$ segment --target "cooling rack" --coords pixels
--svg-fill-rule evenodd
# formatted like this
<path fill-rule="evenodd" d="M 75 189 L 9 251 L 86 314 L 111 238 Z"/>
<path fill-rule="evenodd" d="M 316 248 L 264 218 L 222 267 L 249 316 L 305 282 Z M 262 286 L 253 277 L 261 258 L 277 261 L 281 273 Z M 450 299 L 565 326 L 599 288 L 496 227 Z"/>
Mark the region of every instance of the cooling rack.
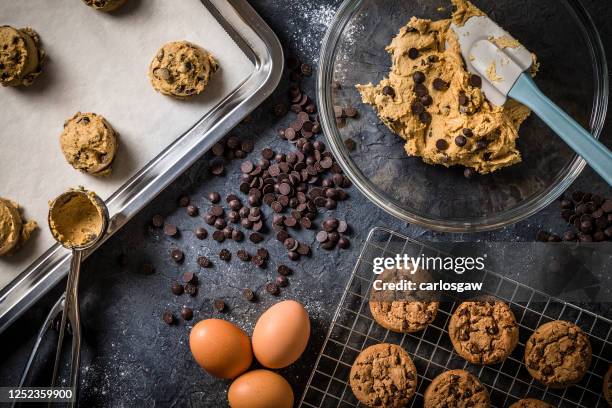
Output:
<path fill-rule="evenodd" d="M 385 342 L 400 345 L 409 353 L 415 364 L 418 374 L 417 394 L 408 407 L 423 407 L 423 393 L 432 379 L 444 371 L 452 369 L 464 369 L 476 375 L 489 391 L 493 407 L 506 408 L 521 398 L 530 397 L 544 400 L 556 407 L 604 408 L 608 406 L 602 395 L 603 378 L 608 369 L 612 355 L 612 321 L 575 305 L 568 303 L 488 270 L 483 271 L 479 281 L 484 283 L 484 291 L 508 303 L 516 316 L 520 331 L 519 345 L 503 363 L 487 366 L 469 364 L 454 352 L 447 329 L 451 313 L 462 299 L 449 296 L 442 298 L 435 321 L 423 331 L 416 333 L 396 333 L 385 329 L 374 321 L 369 310 L 368 296 L 374 276 L 372 270 L 373 258 L 411 252 L 444 255 L 436 249 L 387 229 L 378 227 L 371 230 L 347 285 L 300 402 L 300 407 L 363 407 L 352 393 L 349 383 L 349 374 L 353 361 L 362 350 L 374 344 Z M 548 388 L 533 380 L 523 363 L 525 343 L 537 327 L 546 322 L 559 319 L 577 323 L 589 336 L 593 351 L 593 357 L 590 369 L 579 384 L 560 390 Z"/>

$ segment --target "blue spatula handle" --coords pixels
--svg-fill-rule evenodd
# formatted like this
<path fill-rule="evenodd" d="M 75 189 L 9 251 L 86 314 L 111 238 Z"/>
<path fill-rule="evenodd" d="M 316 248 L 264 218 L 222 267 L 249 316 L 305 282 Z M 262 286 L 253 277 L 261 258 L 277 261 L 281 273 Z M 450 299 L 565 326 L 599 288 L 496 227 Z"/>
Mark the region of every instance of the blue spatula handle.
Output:
<path fill-rule="evenodd" d="M 597 172 L 608 184 L 612 186 L 612 153 L 602 144 L 541 92 L 529 75 L 522 73 L 508 94 L 512 98 L 522 103 L 530 108 L 559 136 Z"/>

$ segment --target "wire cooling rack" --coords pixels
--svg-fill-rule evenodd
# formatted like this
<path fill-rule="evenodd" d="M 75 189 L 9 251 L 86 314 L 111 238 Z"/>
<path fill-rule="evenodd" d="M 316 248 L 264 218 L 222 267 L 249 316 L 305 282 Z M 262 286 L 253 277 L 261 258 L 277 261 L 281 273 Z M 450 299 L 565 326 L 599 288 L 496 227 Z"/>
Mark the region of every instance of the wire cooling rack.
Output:
<path fill-rule="evenodd" d="M 384 228 L 374 228 L 369 234 L 343 295 L 301 400 L 300 407 L 363 407 L 352 393 L 349 382 L 350 369 L 357 355 L 364 349 L 374 344 L 385 342 L 401 345 L 412 357 L 418 372 L 418 384 L 416 396 L 411 401 L 408 407 L 423 407 L 423 393 L 432 379 L 444 371 L 452 369 L 464 369 L 476 375 L 489 390 L 492 407 L 506 408 L 519 399 L 528 397 L 541 399 L 559 408 L 571 407 L 590 408 L 608 407 L 602 395 L 603 379 L 612 358 L 612 321 L 581 308 L 550 296 L 490 271 L 483 271 L 481 280 L 488 293 L 508 303 L 516 316 L 520 332 L 519 344 L 504 362 L 493 366 L 471 365 L 455 353 L 446 329 L 452 312 L 461 299 L 449 297 L 441 300 L 436 320 L 423 331 L 416 333 L 396 333 L 385 329 L 374 321 L 369 310 L 369 292 L 374 276 L 372 270 L 373 258 L 417 251 L 443 255 L 435 249 Z M 546 322 L 559 319 L 577 323 L 589 336 L 593 351 L 593 358 L 589 371 L 578 385 L 559 390 L 547 388 L 533 380 L 523 363 L 525 343 L 537 327 Z"/>

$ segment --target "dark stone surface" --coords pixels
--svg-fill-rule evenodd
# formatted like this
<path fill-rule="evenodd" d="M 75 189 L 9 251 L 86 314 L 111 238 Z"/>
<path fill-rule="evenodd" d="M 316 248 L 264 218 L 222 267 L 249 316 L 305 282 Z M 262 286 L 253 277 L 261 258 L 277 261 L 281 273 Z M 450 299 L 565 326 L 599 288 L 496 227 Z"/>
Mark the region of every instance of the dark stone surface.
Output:
<path fill-rule="evenodd" d="M 476 234 L 445 234 L 432 232 L 400 222 L 377 208 L 354 188 L 350 189 L 350 200 L 339 204 L 338 209 L 330 213 L 349 222 L 353 227 L 350 250 L 328 252 L 318 249 L 312 232 L 297 234 L 301 239 L 314 245 L 315 255 L 297 263 L 289 261 L 282 246 L 269 233 L 264 244 L 270 251 L 272 258 L 266 270 L 258 270 L 236 259 L 235 250 L 244 247 L 252 251 L 257 247 L 250 242 L 217 244 L 210 236 L 202 242 L 194 237 L 195 226 L 205 226 L 201 217 L 189 217 L 184 208 L 177 208 L 177 198 L 187 193 L 203 213 L 208 207 L 207 192 L 238 193 L 239 160 L 228 166 L 226 178 L 211 178 L 207 169 L 208 157 L 204 157 L 167 189 L 84 264 L 81 289 L 83 325 L 82 384 L 81 403 L 85 407 L 150 406 L 224 406 L 228 382 L 215 379 L 203 372 L 192 359 L 188 347 L 189 324 L 168 327 L 162 320 L 162 313 L 167 309 L 179 314 L 180 306 L 186 303 L 195 309 L 194 321 L 211 317 L 220 317 L 236 323 L 250 334 L 258 317 L 266 308 L 282 299 L 295 299 L 304 302 L 311 316 L 312 334 L 307 350 L 297 363 L 281 372 L 292 384 L 297 400 L 301 395 L 360 247 L 372 226 L 386 226 L 419 240 L 453 240 L 532 241 L 538 229 L 545 228 L 562 234 L 564 227 L 556 203 L 527 220 L 498 231 Z M 278 35 L 286 49 L 308 62 L 316 64 L 321 39 L 339 1 L 313 0 L 301 4 L 284 0 L 252 0 L 252 4 Z M 39 325 L 63 288 L 62 283 L 0 337 L 0 385 L 16 385 Z M 271 98 L 253 113 L 252 120 L 239 126 L 234 133 L 242 137 L 251 137 L 257 142 L 252 157 L 258 157 L 261 148 L 271 145 L 275 150 L 288 151 L 290 146 L 276 136 L 276 129 L 288 125 L 289 118 L 277 120 L 270 113 L 271 105 L 284 100 L 289 83 L 286 77 Z M 608 54 L 612 55 L 612 27 L 609 23 L 612 10 L 608 2 L 590 0 L 586 3 L 601 32 Z M 201 283 L 198 295 L 192 298 L 186 295 L 175 297 L 170 290 L 170 283 L 186 271 L 196 271 Z M 288 263 L 295 271 L 288 285 L 277 298 L 266 294 L 263 288 L 266 282 L 274 278 L 278 263 Z M 611 190 L 587 167 L 572 188 L 599 192 L 610 197 Z M 149 226 L 153 214 L 162 214 L 179 227 L 181 234 L 177 239 L 169 238 Z M 243 287 L 250 287 L 258 293 L 260 301 L 250 304 L 240 296 Z M 176 246 L 185 252 L 185 262 L 177 266 L 168 252 Z M 196 266 L 197 255 L 207 255 L 215 262 L 212 268 L 204 269 Z M 214 311 L 212 304 L 214 298 L 223 298 L 229 307 L 223 315 Z M 218 259 L 218 251 L 226 246 L 235 254 L 230 264 Z M 612 128 L 609 120 L 603 133 L 603 142 L 612 146 Z M 153 263 L 156 272 L 147 276 L 139 273 L 143 262 Z M 302 85 L 314 97 L 315 79 L 311 77 Z M 128 255 L 128 266 L 120 267 L 116 259 L 122 254 Z"/>

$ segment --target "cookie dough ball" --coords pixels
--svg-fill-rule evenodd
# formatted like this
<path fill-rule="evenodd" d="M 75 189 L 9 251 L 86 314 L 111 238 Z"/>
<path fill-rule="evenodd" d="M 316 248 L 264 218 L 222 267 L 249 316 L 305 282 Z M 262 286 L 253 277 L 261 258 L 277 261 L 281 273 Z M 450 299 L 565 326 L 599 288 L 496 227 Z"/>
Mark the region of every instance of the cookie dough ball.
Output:
<path fill-rule="evenodd" d="M 591 363 L 592 355 L 592 349 L 588 337 L 577 325 L 564 321 L 557 320 L 546 323 L 539 327 L 528 340 L 525 347 L 525 364 L 532 377 L 539 382 L 551 388 L 564 388 L 579 382 L 586 373 Z"/>
<path fill-rule="evenodd" d="M 109 12 L 117 9 L 123 5 L 128 1 L 126 0 L 82 0 L 86 5 L 100 11 Z"/>
<path fill-rule="evenodd" d="M 19 205 L 11 200 L 0 198 L 0 256 L 10 255 L 29 239 L 32 233 L 37 227 L 36 221 L 27 221 L 22 218 Z"/>
<path fill-rule="evenodd" d="M 209 82 L 211 75 L 217 71 L 218 65 L 214 57 L 208 52 L 195 44 L 185 41 L 177 41 L 168 43 L 161 47 L 150 65 L 148 75 L 154 89 L 163 94 L 182 99 L 201 93 L 205 90 Z"/>
<path fill-rule="evenodd" d="M 41 46 L 38 34 L 30 28 L 17 29 L 10 26 L 0 26 L 0 83 L 4 86 L 28 86 L 32 84 L 34 80 L 41 72 L 45 54 Z"/>
<path fill-rule="evenodd" d="M 111 166 L 116 154 L 118 147 L 118 134 L 106 120 L 104 117 L 95 113 L 85 113 L 77 112 L 73 117 L 65 122 L 63 131 L 60 137 L 60 143 L 62 151 L 68 163 L 76 169 L 90 174 L 96 176 L 105 176 L 111 174 Z"/>
<path fill-rule="evenodd" d="M 509 407 L 510 408 L 554 408 L 553 406 L 543 401 L 535 399 L 529 398 L 525 399 L 522 399 L 516 402 Z"/>
<path fill-rule="evenodd" d="M 385 291 L 372 288 L 369 304 L 371 314 L 379 325 L 394 332 L 407 333 L 421 331 L 434 321 L 437 313 L 439 303 L 426 298 L 421 298 L 420 293 L 410 293 L 406 291 Z M 416 282 L 420 280 L 425 281 L 431 277 L 425 270 L 418 270 L 414 275 L 403 269 L 388 269 L 382 273 L 378 279 L 384 283 L 399 283 L 404 280 Z"/>
<path fill-rule="evenodd" d="M 509 356 L 519 342 L 519 330 L 513 313 L 505 302 L 497 301 L 468 301 L 461 304 L 452 314 L 449 325 L 449 335 L 455 351 L 462 357 L 473 364 L 496 364 L 501 362 Z"/>
<path fill-rule="evenodd" d="M 464 370 L 451 370 L 442 373 L 432 380 L 431 384 L 427 388 L 424 395 L 424 408 L 462 407 L 483 408 L 489 408 L 490 404 L 489 395 L 486 389 L 474 375 Z"/>
<path fill-rule="evenodd" d="M 364 404 L 369 407 L 382 407 L 389 408 L 404 407 L 415 394 L 417 385 L 417 374 L 415 366 L 407 352 L 398 345 L 384 343 L 371 346 L 361 352 L 356 359 L 351 369 L 350 376 L 350 385 L 356 397 Z"/>

